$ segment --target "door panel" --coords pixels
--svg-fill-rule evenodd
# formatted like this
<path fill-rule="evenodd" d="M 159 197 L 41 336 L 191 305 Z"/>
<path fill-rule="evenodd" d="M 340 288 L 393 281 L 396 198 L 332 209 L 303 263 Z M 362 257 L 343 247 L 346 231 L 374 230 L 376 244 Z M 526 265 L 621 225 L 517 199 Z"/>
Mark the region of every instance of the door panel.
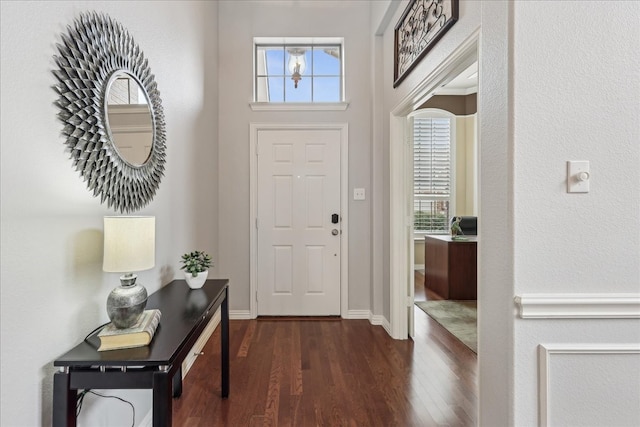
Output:
<path fill-rule="evenodd" d="M 258 315 L 340 315 L 340 224 L 331 224 L 331 216 L 335 213 L 340 214 L 340 131 L 334 130 L 261 130 L 258 134 L 257 186 L 258 238 L 257 264 Z M 331 233 L 334 229 L 338 230 L 337 236 Z"/>

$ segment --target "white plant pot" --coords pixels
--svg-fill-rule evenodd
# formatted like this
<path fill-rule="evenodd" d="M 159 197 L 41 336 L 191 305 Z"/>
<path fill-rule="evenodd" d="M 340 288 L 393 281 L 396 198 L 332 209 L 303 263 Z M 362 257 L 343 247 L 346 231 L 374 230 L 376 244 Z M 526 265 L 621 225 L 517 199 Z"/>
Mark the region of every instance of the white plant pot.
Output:
<path fill-rule="evenodd" d="M 199 272 L 195 278 L 190 272 L 185 272 L 185 279 L 187 283 L 191 289 L 198 289 L 202 287 L 207 279 L 208 275 L 208 270 L 203 272 Z"/>

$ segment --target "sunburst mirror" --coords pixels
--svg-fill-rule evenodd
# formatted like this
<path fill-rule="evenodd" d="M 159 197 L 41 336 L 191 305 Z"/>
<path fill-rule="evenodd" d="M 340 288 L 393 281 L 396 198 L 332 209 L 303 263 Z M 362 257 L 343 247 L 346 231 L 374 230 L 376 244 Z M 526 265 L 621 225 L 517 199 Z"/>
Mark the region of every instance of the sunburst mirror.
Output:
<path fill-rule="evenodd" d="M 163 176 L 166 153 L 164 116 L 159 91 L 144 54 L 124 27 L 110 17 L 94 12 L 80 15 L 61 37 L 62 43 L 56 44 L 59 55 L 54 55 L 54 61 L 59 68 L 52 71 L 58 82 L 54 88 L 59 97 L 55 103 L 59 108 L 58 117 L 64 125 L 62 132 L 74 166 L 86 183 L 89 190 L 104 203 L 122 213 L 134 212 L 146 206 L 153 198 Z"/>

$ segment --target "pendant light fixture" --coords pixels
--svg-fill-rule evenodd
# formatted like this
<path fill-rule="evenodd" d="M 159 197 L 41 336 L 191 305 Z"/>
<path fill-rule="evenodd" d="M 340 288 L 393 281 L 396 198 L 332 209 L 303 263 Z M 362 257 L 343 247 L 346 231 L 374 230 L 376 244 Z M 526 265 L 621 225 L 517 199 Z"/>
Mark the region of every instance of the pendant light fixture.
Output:
<path fill-rule="evenodd" d="M 288 48 L 287 51 L 289 54 L 288 69 L 291 75 L 291 78 L 294 82 L 294 88 L 298 88 L 298 82 L 302 79 L 302 75 L 306 69 L 306 65 L 305 54 L 306 50 L 303 48 Z"/>

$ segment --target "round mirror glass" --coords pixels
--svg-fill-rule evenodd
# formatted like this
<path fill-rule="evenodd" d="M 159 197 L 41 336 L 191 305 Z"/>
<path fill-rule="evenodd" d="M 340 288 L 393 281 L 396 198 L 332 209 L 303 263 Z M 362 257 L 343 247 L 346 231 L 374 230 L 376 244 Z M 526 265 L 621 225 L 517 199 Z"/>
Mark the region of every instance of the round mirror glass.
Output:
<path fill-rule="evenodd" d="M 125 71 L 117 71 L 110 78 L 105 99 L 107 120 L 107 129 L 111 140 L 121 158 L 133 166 L 142 166 L 149 160 L 152 150 L 154 133 L 153 118 L 147 95 L 142 86 L 135 77 Z"/>

